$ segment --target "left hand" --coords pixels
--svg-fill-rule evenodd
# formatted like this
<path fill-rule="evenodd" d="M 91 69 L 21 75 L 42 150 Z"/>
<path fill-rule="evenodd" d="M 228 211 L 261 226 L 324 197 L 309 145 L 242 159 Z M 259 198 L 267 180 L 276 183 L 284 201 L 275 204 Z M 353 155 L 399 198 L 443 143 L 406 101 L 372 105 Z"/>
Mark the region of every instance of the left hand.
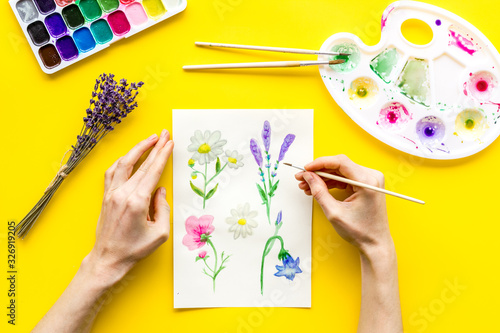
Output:
<path fill-rule="evenodd" d="M 170 208 L 166 200 L 166 189 L 162 187 L 158 188 L 152 198 L 152 194 L 159 180 L 168 159 L 172 152 L 174 145 L 167 130 L 163 130 L 159 138 L 156 134 L 139 143 L 124 156 L 118 159 L 105 173 L 104 197 L 102 207 L 97 226 L 95 246 L 84 261 L 90 262 L 96 273 L 106 281 L 115 282 L 122 278 L 137 262 L 151 253 L 168 239 L 170 230 Z M 143 154 L 154 145 L 150 154 L 135 173 L 131 175 L 134 166 Z M 154 214 L 151 219 L 149 214 L 150 206 L 153 207 Z"/>

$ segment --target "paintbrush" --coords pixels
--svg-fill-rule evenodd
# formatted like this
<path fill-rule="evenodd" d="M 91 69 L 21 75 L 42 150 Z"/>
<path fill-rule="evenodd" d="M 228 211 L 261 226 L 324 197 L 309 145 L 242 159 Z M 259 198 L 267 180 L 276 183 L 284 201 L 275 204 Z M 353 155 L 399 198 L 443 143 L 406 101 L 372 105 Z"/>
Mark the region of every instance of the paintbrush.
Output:
<path fill-rule="evenodd" d="M 325 55 L 331 55 L 333 56 L 338 55 L 349 56 L 349 53 L 344 53 L 328 51 L 314 50 L 293 48 L 273 47 L 262 46 L 244 45 L 238 44 L 216 43 L 199 42 L 195 42 L 195 45 L 200 46 L 210 47 L 229 48 L 241 49 L 263 51 L 277 52 L 288 53 L 302 54 Z"/>
<path fill-rule="evenodd" d="M 290 67 L 294 67 L 326 65 L 331 65 L 344 63 L 346 61 L 343 59 L 336 59 L 338 60 L 312 61 L 285 61 L 263 62 L 237 63 L 217 64 L 195 65 L 189 65 L 183 66 L 183 70 L 192 70 L 215 69 L 231 69 L 254 68 L 269 68 Z"/>
<path fill-rule="evenodd" d="M 322 177 L 334 180 L 355 186 L 364 188 L 368 189 L 389 195 L 391 195 L 403 199 L 417 203 L 421 204 L 425 204 L 425 202 L 411 197 L 394 192 L 381 188 L 356 181 L 352 180 L 339 176 L 319 171 L 315 171 L 313 172 Z M 308 171 L 303 168 L 293 165 L 289 163 L 285 163 L 283 164 L 303 171 Z"/>

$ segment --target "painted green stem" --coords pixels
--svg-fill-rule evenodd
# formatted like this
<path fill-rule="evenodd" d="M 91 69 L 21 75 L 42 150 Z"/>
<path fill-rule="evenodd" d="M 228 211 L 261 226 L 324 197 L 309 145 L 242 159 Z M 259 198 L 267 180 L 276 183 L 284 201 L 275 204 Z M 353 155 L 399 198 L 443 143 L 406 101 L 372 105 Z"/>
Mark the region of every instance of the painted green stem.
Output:
<path fill-rule="evenodd" d="M 205 209 L 206 194 L 207 180 L 206 182 L 207 171 L 208 163 L 205 163 L 205 169 L 204 178 L 204 182 L 203 199 L 203 209 Z"/>
<path fill-rule="evenodd" d="M 203 199 L 203 209 L 205 209 L 206 199 L 206 195 L 207 195 L 206 191 L 207 187 L 212 181 L 215 177 L 216 177 L 224 170 L 228 163 L 226 161 L 226 164 L 217 172 L 207 181 L 208 173 L 208 165 L 209 164 L 205 163 L 205 172 L 203 173 L 194 169 L 193 167 L 193 169 L 196 173 L 200 173 L 203 175 L 204 179 Z"/>
<path fill-rule="evenodd" d="M 275 242 L 275 239 L 273 239 L 268 248 L 266 252 L 265 251 L 265 256 L 267 256 L 272 248 Z M 273 236 L 272 237 L 278 236 L 277 235 L 282 224 L 280 222 L 280 224 L 275 226 L 275 232 Z"/>
<path fill-rule="evenodd" d="M 214 252 L 215 262 L 214 268 L 213 270 L 214 274 L 212 280 L 213 278 L 213 290 L 215 293 L 215 281 L 217 276 L 219 272 L 218 270 L 217 272 L 217 267 L 218 259 L 217 252 L 213 244 L 210 239 L 206 239 L 208 240 L 206 241 L 212 248 Z"/>
<path fill-rule="evenodd" d="M 263 282 L 264 266 L 265 258 L 269 252 L 272 247 L 271 243 L 274 243 L 274 240 L 278 239 L 281 243 L 281 250 L 284 250 L 284 242 L 281 236 L 273 236 L 268 239 L 268 240 L 265 245 L 262 257 L 261 268 L 260 282 L 261 286 L 261 295 L 263 295 Z M 267 251 L 268 247 L 270 247 L 269 251 Z"/>
<path fill-rule="evenodd" d="M 217 176 L 221 173 L 228 164 L 226 161 L 226 164 L 212 177 L 211 177 L 207 183 L 207 185 Z"/>

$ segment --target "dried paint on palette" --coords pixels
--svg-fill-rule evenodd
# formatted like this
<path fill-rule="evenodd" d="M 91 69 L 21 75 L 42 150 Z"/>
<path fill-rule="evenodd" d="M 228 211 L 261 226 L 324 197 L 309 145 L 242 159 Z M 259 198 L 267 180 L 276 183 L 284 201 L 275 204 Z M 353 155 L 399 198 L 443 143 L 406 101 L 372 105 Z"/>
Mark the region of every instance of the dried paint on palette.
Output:
<path fill-rule="evenodd" d="M 487 122 L 483 112 L 478 109 L 471 108 L 460 112 L 456 118 L 455 123 L 455 135 L 459 136 L 462 140 L 466 140 L 470 141 L 475 140 L 480 140 L 488 128 Z"/>
<path fill-rule="evenodd" d="M 344 60 L 345 62 L 340 64 L 330 65 L 333 70 L 340 73 L 346 73 L 351 72 L 357 68 L 361 60 L 361 56 L 359 48 L 353 43 L 346 42 L 335 45 L 331 49 L 331 51 L 345 54 L 349 55 L 342 55 L 331 56 L 329 60 Z"/>
<path fill-rule="evenodd" d="M 412 114 L 408 110 L 402 103 L 396 102 L 391 102 L 380 110 L 378 119 L 377 124 L 382 128 L 391 131 L 399 131 L 405 128 L 409 122 L 412 118 Z"/>
<path fill-rule="evenodd" d="M 471 37 L 466 33 L 462 31 L 462 29 L 456 26 L 451 26 L 448 33 L 449 39 L 448 45 L 455 47 L 465 52 L 470 55 L 473 55 L 479 48 L 478 43 L 473 42 L 473 37 Z"/>
<path fill-rule="evenodd" d="M 430 106 L 430 89 L 429 68 L 428 61 L 424 59 L 414 58 L 410 58 L 406 63 L 396 83 L 397 86 L 402 94 L 414 101 L 425 106 Z"/>
<path fill-rule="evenodd" d="M 469 78 L 464 84 L 464 93 L 465 95 L 482 102 L 490 101 L 492 97 L 496 91 L 498 84 L 498 82 L 495 76 L 489 72 L 485 71 L 481 71 L 474 73 L 469 73 Z"/>
<path fill-rule="evenodd" d="M 368 77 L 361 77 L 352 81 L 348 92 L 349 97 L 353 104 L 360 109 L 365 108 L 372 106 L 377 99 L 379 91 L 378 85 L 372 78 Z"/>

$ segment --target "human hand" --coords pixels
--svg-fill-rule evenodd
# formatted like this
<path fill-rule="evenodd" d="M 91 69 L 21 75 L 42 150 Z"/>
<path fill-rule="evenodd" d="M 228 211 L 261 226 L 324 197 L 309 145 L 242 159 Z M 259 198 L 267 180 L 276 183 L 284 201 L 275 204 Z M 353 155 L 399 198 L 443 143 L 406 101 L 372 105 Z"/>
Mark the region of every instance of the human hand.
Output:
<path fill-rule="evenodd" d="M 104 196 L 102 207 L 97 226 L 95 246 L 84 261 L 90 262 L 94 270 L 104 280 L 113 283 L 119 280 L 141 259 L 147 256 L 168 239 L 170 228 L 170 208 L 166 200 L 166 189 L 162 187 L 158 188 L 151 199 L 151 195 L 157 184 L 174 146 L 168 131 L 163 130 L 159 138 L 155 135 L 139 143 L 124 156 L 118 159 L 105 173 Z M 131 176 L 134 166 L 143 154 L 154 145 L 149 155 L 136 172 Z M 153 212 L 152 219 L 149 214 L 151 206 Z"/>
<path fill-rule="evenodd" d="M 336 155 L 338 156 L 321 157 L 306 165 L 307 172 L 300 172 L 295 176 L 299 182 L 299 187 L 308 195 L 312 195 L 322 208 L 327 218 L 332 224 L 339 235 L 347 241 L 357 247 L 361 252 L 366 254 L 370 249 L 382 246 L 394 246 L 390 233 L 386 207 L 385 195 L 371 190 L 350 185 L 330 179 L 324 179 L 312 171 L 321 171 L 337 175 L 378 187 L 384 187 L 384 177 L 381 172 L 358 165 L 344 155 Z M 346 190 L 348 197 L 342 201 L 336 200 L 328 191 L 334 188 Z"/>

